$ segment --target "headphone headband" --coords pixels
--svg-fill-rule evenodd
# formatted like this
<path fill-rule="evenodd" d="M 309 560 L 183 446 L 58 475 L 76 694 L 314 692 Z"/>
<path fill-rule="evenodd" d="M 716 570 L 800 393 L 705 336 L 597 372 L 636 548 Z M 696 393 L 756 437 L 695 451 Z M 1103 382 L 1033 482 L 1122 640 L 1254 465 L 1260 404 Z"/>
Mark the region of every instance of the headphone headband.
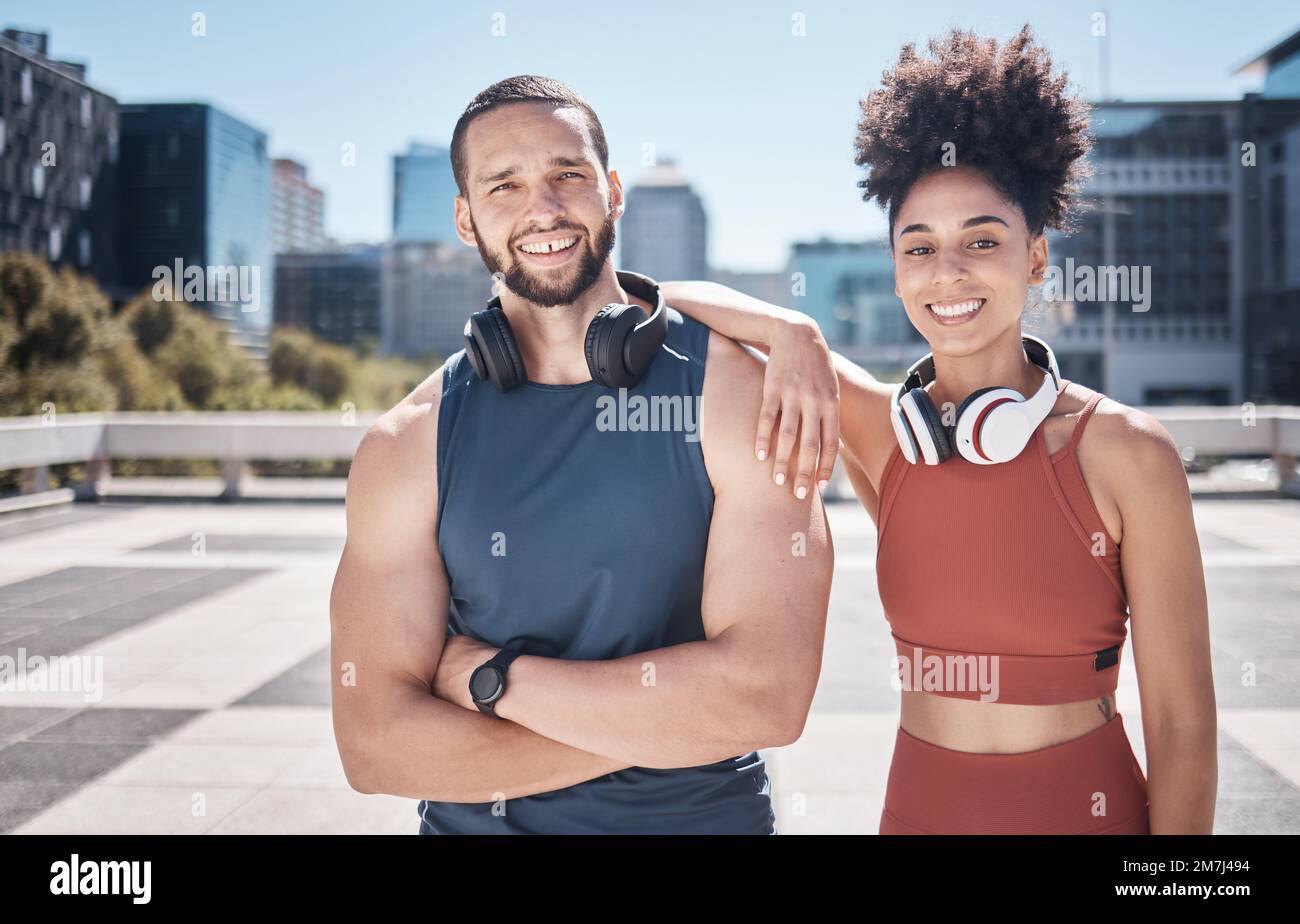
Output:
<path fill-rule="evenodd" d="M 626 270 L 620 270 L 615 273 L 622 288 L 654 306 L 651 315 L 635 325 L 632 332 L 627 338 L 624 358 L 626 366 L 630 369 L 645 368 L 657 353 L 667 333 L 667 311 L 660 287 L 654 280 L 647 276 Z M 642 330 L 649 332 L 643 336 Z"/>
<path fill-rule="evenodd" d="M 1022 334 L 1022 345 L 1030 361 L 1047 373 L 1058 394 L 1062 386 L 1058 366 L 1054 354 L 1046 342 L 1032 335 Z M 934 381 L 935 375 L 933 351 L 914 362 L 907 371 L 904 381 L 900 385 L 896 398 L 914 388 L 920 388 Z"/>

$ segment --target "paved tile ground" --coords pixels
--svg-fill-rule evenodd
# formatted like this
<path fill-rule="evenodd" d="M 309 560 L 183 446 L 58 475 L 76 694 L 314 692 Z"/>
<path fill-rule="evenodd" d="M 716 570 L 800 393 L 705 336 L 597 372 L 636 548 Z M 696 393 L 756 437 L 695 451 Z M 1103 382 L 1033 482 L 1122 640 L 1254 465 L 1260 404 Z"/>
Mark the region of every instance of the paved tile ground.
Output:
<path fill-rule="evenodd" d="M 355 794 L 346 784 L 333 743 L 328 690 L 328 596 L 344 532 L 343 508 L 336 503 L 222 505 L 182 500 L 163 503 L 78 504 L 0 517 L 0 655 L 67 655 L 84 673 L 57 678 L 56 689 L 0 690 L 0 833 L 415 833 L 417 822 L 413 799 Z M 1300 831 L 1300 500 L 1205 498 L 1194 505 L 1209 583 L 1220 737 L 1219 833 Z M 796 745 L 768 752 L 781 833 L 875 832 L 896 725 L 898 695 L 888 687 L 889 637 L 874 584 L 874 528 L 856 503 L 830 508 L 838 556 L 822 678 L 805 734 Z M 1139 759 L 1143 759 L 1139 702 L 1130 652 L 1124 655 L 1118 702 Z M 34 687 L 48 671 L 25 675 Z"/>

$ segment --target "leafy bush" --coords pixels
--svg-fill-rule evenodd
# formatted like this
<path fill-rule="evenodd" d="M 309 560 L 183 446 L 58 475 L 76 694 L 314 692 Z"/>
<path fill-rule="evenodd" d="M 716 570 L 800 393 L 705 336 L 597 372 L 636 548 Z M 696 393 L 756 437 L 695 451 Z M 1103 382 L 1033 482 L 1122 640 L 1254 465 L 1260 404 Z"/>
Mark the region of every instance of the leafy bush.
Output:
<path fill-rule="evenodd" d="M 373 339 L 362 343 L 354 350 L 321 341 L 304 330 L 276 327 L 271 333 L 268 358 L 265 363 L 230 342 L 223 326 L 204 311 L 184 302 L 157 301 L 147 289 L 113 312 L 112 302 L 91 278 L 64 266 L 56 273 L 45 261 L 24 252 L 0 252 L 0 416 L 40 415 L 51 403 L 57 413 L 126 410 L 384 410 L 394 405 L 438 366 L 376 356 Z M 199 460 L 114 460 L 115 473 L 209 473 L 215 466 Z M 285 467 L 285 471 L 338 471 L 332 462 Z M 12 486 L 17 473 L 0 472 L 0 495 Z M 274 471 L 277 463 L 262 462 L 258 469 Z"/>

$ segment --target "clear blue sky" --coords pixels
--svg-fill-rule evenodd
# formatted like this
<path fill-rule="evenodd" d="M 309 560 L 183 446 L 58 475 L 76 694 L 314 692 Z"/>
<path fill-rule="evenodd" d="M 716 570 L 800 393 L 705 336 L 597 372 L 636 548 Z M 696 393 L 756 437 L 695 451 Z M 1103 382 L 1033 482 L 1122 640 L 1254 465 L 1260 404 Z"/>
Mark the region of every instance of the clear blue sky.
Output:
<path fill-rule="evenodd" d="M 122 102 L 196 99 L 210 102 L 269 133 L 272 153 L 305 161 L 312 181 L 327 190 L 327 231 L 342 240 L 383 240 L 391 227 L 391 157 L 414 139 L 446 144 L 458 113 L 479 89 L 512 73 L 542 73 L 564 80 L 588 98 L 605 124 L 613 163 L 627 183 L 639 175 L 643 143 L 676 160 L 704 198 L 710 217 L 710 261 L 731 269 L 774 269 L 783 265 L 789 242 L 827 235 L 858 240 L 884 228 L 878 210 L 860 201 L 851 145 L 858 100 L 873 88 L 902 45 L 960 25 L 1005 38 L 1027 20 L 1090 99 L 1100 95 L 1098 42 L 1091 34 L 1093 10 L 1109 10 L 1111 95 L 1129 99 L 1232 98 L 1255 85 L 1230 71 L 1300 27 L 1300 11 L 1293 0 L 1250 2 L 999 2 L 995 11 L 973 2 L 900 3 L 748 0 L 742 3 L 611 0 L 595 3 L 368 0 L 223 0 L 108 3 L 97 0 L 5 0 L 0 23 L 50 31 L 53 56 L 86 61 L 90 81 Z M 207 14 L 207 37 L 191 37 L 190 16 L 197 7 Z M 357 143 L 357 167 L 340 166 L 340 145 Z M 797 10 L 806 16 L 806 37 L 792 37 L 791 16 Z M 505 36 L 492 36 L 493 15 L 505 13 Z"/>

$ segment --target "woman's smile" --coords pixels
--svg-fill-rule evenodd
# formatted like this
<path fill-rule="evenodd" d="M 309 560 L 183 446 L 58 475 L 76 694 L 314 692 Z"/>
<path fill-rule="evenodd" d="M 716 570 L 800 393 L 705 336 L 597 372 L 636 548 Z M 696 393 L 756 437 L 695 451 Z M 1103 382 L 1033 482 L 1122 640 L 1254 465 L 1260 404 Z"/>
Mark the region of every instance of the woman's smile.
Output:
<path fill-rule="evenodd" d="M 972 321 L 980 312 L 986 301 L 983 297 L 972 299 L 950 299 L 927 303 L 926 307 L 937 322 L 946 326 L 960 325 Z"/>

